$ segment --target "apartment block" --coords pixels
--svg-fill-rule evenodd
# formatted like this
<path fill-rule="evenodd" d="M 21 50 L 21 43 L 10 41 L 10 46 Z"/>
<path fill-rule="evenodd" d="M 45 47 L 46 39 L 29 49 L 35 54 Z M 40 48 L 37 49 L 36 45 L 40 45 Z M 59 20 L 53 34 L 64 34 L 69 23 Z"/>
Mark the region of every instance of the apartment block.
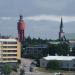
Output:
<path fill-rule="evenodd" d="M 18 61 L 19 59 L 20 61 L 21 56 L 21 52 L 20 43 L 17 39 L 13 38 L 7 38 L 3 39 L 5 38 L 0 38 L 0 63 L 17 63 Z"/>

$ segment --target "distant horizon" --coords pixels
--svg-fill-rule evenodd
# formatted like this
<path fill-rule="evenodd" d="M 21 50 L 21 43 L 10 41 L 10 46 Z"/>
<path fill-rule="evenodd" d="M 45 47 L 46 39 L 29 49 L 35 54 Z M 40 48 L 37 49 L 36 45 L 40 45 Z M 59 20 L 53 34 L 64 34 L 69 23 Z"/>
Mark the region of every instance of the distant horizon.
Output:
<path fill-rule="evenodd" d="M 65 33 L 64 31 L 64 34 L 67 40 L 75 40 L 75 33 Z M 51 38 L 44 38 L 36 37 L 32 37 L 29 35 L 27 36 L 25 36 L 25 38 L 30 37 L 31 39 L 35 38 L 38 39 L 39 38 L 45 40 L 45 39 L 50 40 L 56 40 L 60 38 L 53 38 L 55 39 Z M 0 33 L 0 36 L 2 36 L 14 38 L 18 38 L 18 36 L 6 35 L 4 35 Z M 59 37 L 59 34 L 58 35 Z"/>

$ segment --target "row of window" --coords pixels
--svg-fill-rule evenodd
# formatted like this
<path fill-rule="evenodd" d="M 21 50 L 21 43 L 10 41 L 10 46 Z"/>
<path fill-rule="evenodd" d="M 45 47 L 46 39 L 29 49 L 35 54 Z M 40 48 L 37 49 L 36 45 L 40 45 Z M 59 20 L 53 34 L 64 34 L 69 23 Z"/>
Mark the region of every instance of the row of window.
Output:
<path fill-rule="evenodd" d="M 17 50 L 2 50 L 2 52 L 17 52 Z"/>
<path fill-rule="evenodd" d="M 1 48 L 17 48 L 17 46 L 1 46 Z"/>
<path fill-rule="evenodd" d="M 17 44 L 17 42 L 2 42 L 2 44 Z"/>
<path fill-rule="evenodd" d="M 2 58 L 2 60 L 18 60 L 15 58 Z"/>
<path fill-rule="evenodd" d="M 2 54 L 2 56 L 17 56 L 17 54 Z"/>
<path fill-rule="evenodd" d="M 38 53 L 38 51 L 33 51 L 28 50 L 28 51 L 25 52 L 29 53 Z M 41 52 L 41 51 L 40 50 L 40 52 Z"/>
<path fill-rule="evenodd" d="M 43 50 L 47 48 L 45 48 L 26 48 L 26 50 Z"/>

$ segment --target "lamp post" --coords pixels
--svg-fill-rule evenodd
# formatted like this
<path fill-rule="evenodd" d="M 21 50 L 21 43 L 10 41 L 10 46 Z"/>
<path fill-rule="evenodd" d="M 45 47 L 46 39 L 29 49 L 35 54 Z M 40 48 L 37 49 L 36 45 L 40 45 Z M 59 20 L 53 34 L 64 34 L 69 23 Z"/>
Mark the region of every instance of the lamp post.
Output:
<path fill-rule="evenodd" d="M 70 47 L 70 55 L 72 51 L 72 47 Z"/>
<path fill-rule="evenodd" d="M 69 71 L 70 73 L 71 66 L 72 65 L 70 65 L 72 60 L 69 60 Z M 69 52 L 70 55 L 72 51 L 72 47 L 70 47 L 70 52 L 69 50 L 70 54 Z"/>

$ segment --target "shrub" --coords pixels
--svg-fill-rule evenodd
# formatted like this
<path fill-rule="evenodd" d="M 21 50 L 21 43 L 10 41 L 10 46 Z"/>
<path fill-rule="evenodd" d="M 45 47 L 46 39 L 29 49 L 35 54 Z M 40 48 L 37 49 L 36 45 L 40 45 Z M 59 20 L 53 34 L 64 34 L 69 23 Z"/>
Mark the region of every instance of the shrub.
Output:
<path fill-rule="evenodd" d="M 47 69 L 52 69 L 56 70 L 60 68 L 59 63 L 57 60 L 50 60 L 47 65 Z"/>

